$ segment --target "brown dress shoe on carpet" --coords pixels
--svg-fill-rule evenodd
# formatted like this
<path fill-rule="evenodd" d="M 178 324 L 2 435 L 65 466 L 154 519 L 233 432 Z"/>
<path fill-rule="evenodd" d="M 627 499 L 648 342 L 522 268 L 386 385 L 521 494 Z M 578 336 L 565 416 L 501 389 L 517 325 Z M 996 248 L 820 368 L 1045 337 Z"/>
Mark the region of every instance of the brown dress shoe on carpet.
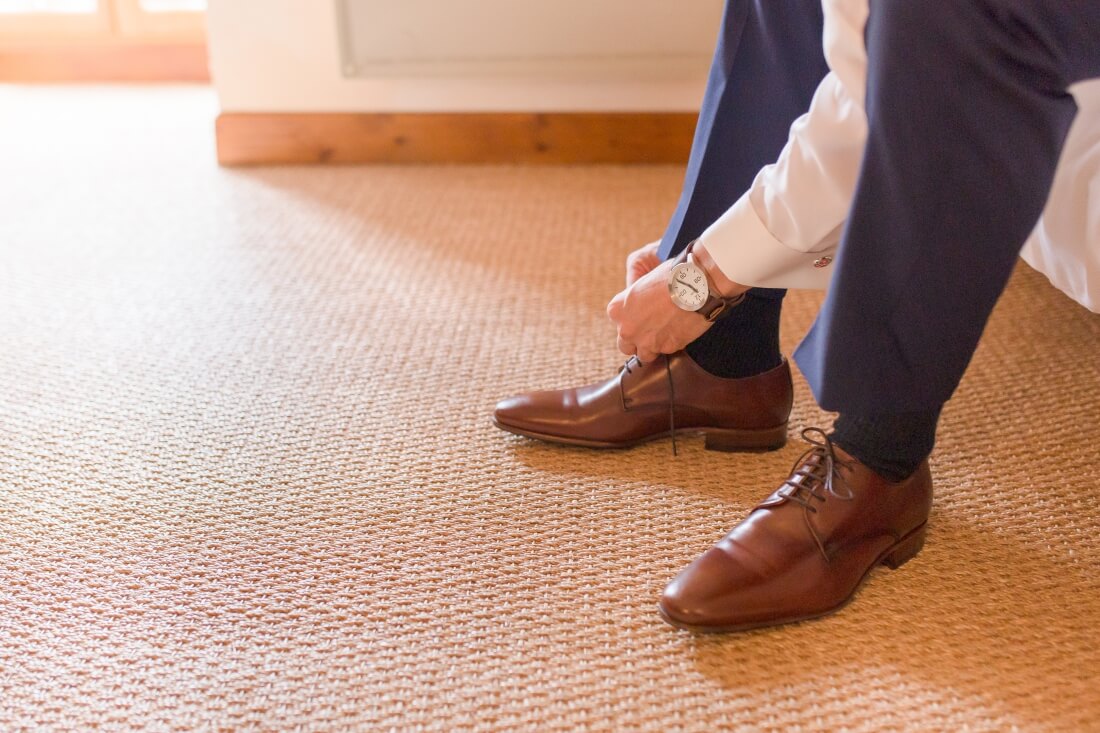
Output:
<path fill-rule="evenodd" d="M 932 498 L 931 476 L 926 460 L 910 478 L 895 484 L 887 481 L 835 446 L 822 430 L 804 429 L 803 438 L 814 445 L 794 465 L 790 478 L 721 541 L 686 568 L 666 588 L 659 602 L 659 612 L 669 624 L 692 631 L 711 632 L 747 630 L 824 616 L 843 608 L 872 568 L 882 563 L 896 569 L 917 554 L 923 545 Z"/>
<path fill-rule="evenodd" d="M 627 447 L 680 432 L 705 433 L 707 449 L 727 451 L 776 449 L 785 445 L 787 422 L 793 399 L 790 367 L 786 361 L 772 370 L 748 378 L 730 379 L 715 377 L 701 368 L 684 351 L 643 364 L 632 357 L 614 379 L 578 388 L 528 393 L 499 402 L 494 413 L 494 424 L 509 432 L 556 443 L 601 448 Z"/>

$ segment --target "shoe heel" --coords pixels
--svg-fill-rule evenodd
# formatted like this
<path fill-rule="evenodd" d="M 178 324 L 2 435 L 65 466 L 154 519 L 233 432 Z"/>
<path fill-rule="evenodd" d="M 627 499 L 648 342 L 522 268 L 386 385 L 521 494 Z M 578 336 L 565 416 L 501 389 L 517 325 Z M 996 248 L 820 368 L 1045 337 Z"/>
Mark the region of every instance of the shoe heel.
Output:
<path fill-rule="evenodd" d="M 705 449 L 715 451 L 726 452 L 749 451 L 767 451 L 779 449 L 785 445 L 787 438 L 787 423 L 776 427 L 756 430 L 715 429 L 705 430 Z"/>
<path fill-rule="evenodd" d="M 891 549 L 887 555 L 883 558 L 882 563 L 892 569 L 897 569 L 917 555 L 924 546 L 928 526 L 924 524 L 912 532 Z"/>

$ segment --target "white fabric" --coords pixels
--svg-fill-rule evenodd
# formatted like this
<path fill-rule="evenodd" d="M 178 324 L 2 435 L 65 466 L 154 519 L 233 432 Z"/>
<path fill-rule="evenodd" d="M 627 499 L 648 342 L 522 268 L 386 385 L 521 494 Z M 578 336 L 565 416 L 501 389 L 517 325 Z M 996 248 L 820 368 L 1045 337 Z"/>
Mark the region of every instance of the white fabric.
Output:
<path fill-rule="evenodd" d="M 833 268 L 827 264 L 835 253 L 853 196 L 868 129 L 864 105 L 867 65 L 864 31 L 868 14 L 868 0 L 822 0 L 825 17 L 823 40 L 825 56 L 830 71 L 815 93 L 809 110 L 792 124 L 790 138 L 776 162 L 762 169 L 747 192 L 699 238 L 724 274 L 735 282 L 760 287 L 827 288 Z M 1026 260 L 1072 297 L 1096 312 L 1100 307 L 1100 84 L 1089 83 L 1075 89 L 1081 109 L 1064 153 L 1048 205 L 1023 254 Z"/>
<path fill-rule="evenodd" d="M 1092 311 L 1100 314 L 1100 80 L 1093 80 L 1073 88 L 1079 111 L 1064 148 L 1049 199 L 1039 223 L 1021 253 L 1024 260 L 1047 276 L 1054 285 Z"/>

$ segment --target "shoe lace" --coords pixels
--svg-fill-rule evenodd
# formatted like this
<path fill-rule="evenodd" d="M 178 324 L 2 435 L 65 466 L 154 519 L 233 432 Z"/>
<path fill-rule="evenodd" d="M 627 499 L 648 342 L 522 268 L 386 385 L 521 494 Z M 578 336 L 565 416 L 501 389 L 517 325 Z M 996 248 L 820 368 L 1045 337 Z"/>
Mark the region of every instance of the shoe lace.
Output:
<path fill-rule="evenodd" d="M 837 456 L 835 444 L 823 429 L 809 426 L 801 431 L 801 438 L 812 445 L 793 465 L 790 475 L 778 492 L 782 496 L 803 506 L 812 513 L 818 512 L 815 502 L 822 503 L 830 496 L 846 501 L 854 499 L 854 492 L 839 471 L 837 467 L 853 468 L 853 462 Z"/>
<path fill-rule="evenodd" d="M 817 513 L 819 505 L 824 503 L 831 496 L 843 501 L 850 501 L 855 497 L 851 487 L 839 472 L 837 467 L 853 468 L 854 463 L 837 456 L 835 445 L 824 430 L 814 427 L 802 429 L 801 437 L 812 446 L 794 464 L 789 477 L 777 492 L 781 496 L 802 506 L 810 513 Z M 826 562 L 830 562 L 831 558 L 822 538 L 812 524 L 808 523 L 810 533 Z"/>
<path fill-rule="evenodd" d="M 671 440 L 673 456 L 678 456 L 675 416 L 675 386 L 671 368 L 671 362 L 668 355 L 660 355 L 663 360 L 668 384 L 669 397 L 668 401 L 669 417 L 669 436 Z M 639 367 L 645 366 L 636 356 L 631 356 L 620 370 L 620 392 L 623 405 L 626 410 L 628 403 L 622 382 L 622 374 L 633 374 L 632 365 Z"/>

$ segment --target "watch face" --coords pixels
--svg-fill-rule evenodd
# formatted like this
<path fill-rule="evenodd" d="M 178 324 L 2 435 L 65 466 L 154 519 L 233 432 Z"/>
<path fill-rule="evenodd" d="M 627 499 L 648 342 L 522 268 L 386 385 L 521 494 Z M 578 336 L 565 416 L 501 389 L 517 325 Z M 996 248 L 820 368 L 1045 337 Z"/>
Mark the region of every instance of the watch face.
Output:
<path fill-rule="evenodd" d="M 705 273 L 698 267 L 691 263 L 682 263 L 675 266 L 670 274 L 669 289 L 672 300 L 680 308 L 690 311 L 698 311 L 706 302 L 709 294 L 709 290 Z"/>

